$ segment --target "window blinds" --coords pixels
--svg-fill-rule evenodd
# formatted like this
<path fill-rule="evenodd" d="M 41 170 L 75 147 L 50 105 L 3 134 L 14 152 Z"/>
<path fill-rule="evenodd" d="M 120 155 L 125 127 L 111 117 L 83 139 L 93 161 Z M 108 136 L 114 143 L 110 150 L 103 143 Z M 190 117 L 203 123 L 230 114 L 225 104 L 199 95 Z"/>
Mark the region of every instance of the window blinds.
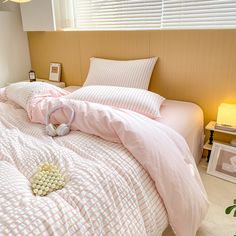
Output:
<path fill-rule="evenodd" d="M 110 30 L 149 29 L 159 29 L 161 24 L 162 0 L 74 0 L 75 2 L 74 6 L 75 18 L 75 24 L 77 29 L 84 30 Z"/>
<path fill-rule="evenodd" d="M 79 30 L 137 30 L 160 29 L 193 29 L 236 28 L 236 1 L 222 0 L 58 0 L 56 1 L 61 7 L 57 6 L 58 15 L 63 16 L 59 21 L 62 29 L 64 25 L 72 26 L 68 28 L 73 28 Z"/>
<path fill-rule="evenodd" d="M 236 28 L 236 1 L 222 0 L 184 0 L 180 1 L 170 0 L 164 0 L 163 2 L 162 25 L 161 23 L 162 28 L 167 29 L 196 29 L 227 28 Z"/>

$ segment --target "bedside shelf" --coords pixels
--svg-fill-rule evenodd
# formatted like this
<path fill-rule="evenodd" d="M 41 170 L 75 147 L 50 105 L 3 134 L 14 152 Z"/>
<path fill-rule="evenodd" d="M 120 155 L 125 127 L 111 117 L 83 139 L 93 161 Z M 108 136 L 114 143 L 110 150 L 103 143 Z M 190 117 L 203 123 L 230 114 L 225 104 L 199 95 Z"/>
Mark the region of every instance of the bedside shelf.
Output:
<path fill-rule="evenodd" d="M 209 144 L 209 141 L 208 141 L 204 144 L 203 149 L 208 150 L 212 150 L 212 148 L 213 144 Z"/>
<path fill-rule="evenodd" d="M 65 88 L 66 87 L 65 82 L 56 82 L 45 79 L 39 79 L 37 78 L 35 82 L 45 82 L 61 88 Z M 25 80 L 22 82 L 31 82 L 29 80 Z"/>
<path fill-rule="evenodd" d="M 207 130 L 216 131 L 217 132 L 229 134 L 234 135 L 236 135 L 236 132 L 226 131 L 227 130 L 217 129 L 215 128 L 216 122 L 214 121 L 210 121 L 205 128 Z"/>
<path fill-rule="evenodd" d="M 66 91 L 70 92 L 74 92 L 74 91 L 79 89 L 83 87 L 81 86 L 68 86 L 64 88 Z"/>
<path fill-rule="evenodd" d="M 207 160 L 208 162 L 209 160 L 213 144 L 214 139 L 213 135 L 214 137 L 214 132 L 224 133 L 227 134 L 232 135 L 236 135 L 236 132 L 227 131 L 219 129 L 215 129 L 216 121 L 211 121 L 206 125 L 205 129 L 210 131 L 210 136 L 208 141 L 204 144 L 203 149 L 207 150 L 208 151 Z M 228 143 L 227 143 L 216 140 L 217 143 L 226 144 L 224 145 L 232 146 Z"/>
<path fill-rule="evenodd" d="M 204 144 L 203 149 L 211 151 L 212 149 L 213 144 L 209 144 L 209 140 L 206 140 L 208 141 Z M 230 143 L 220 141 L 216 140 L 218 141 L 214 141 L 215 144 L 215 142 L 218 143 L 223 144 L 229 146 L 231 146 Z"/>
<path fill-rule="evenodd" d="M 66 87 L 65 82 L 56 82 L 44 79 L 38 79 L 37 77 L 36 81 L 33 82 L 43 82 L 48 83 L 61 88 L 65 88 Z M 14 82 L 6 84 L 8 85 L 20 82 L 31 82 L 28 80 L 24 80 L 22 81 Z"/>

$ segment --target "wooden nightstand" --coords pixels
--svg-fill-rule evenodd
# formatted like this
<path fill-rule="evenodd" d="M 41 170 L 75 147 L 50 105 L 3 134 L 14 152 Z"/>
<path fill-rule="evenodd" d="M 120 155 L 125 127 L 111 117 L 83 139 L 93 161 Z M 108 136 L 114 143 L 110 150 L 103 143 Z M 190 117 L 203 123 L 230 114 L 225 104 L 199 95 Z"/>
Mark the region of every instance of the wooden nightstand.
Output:
<path fill-rule="evenodd" d="M 45 82 L 53 85 L 61 88 L 65 88 L 65 83 L 63 82 L 56 82 L 44 79 L 38 79 L 37 77 L 36 82 Z M 22 82 L 29 82 L 29 80 L 25 80 Z"/>
<path fill-rule="evenodd" d="M 66 89 L 65 90 L 69 92 L 74 92 L 74 91 L 79 89 L 83 87 L 81 86 L 68 86 L 64 88 Z"/>
<path fill-rule="evenodd" d="M 37 77 L 36 82 L 44 82 L 50 84 L 52 84 L 60 88 L 65 88 L 66 86 L 67 85 L 63 82 L 57 82 L 51 81 L 47 79 L 38 79 Z M 20 82 L 31 82 L 28 80 L 23 80 L 21 81 L 17 81 Z M 13 83 L 6 84 L 8 85 L 13 84 L 18 82 L 15 82 Z"/>
<path fill-rule="evenodd" d="M 210 131 L 210 135 L 209 139 L 205 144 L 203 148 L 206 150 L 208 150 L 207 161 L 208 163 L 210 156 L 211 152 L 214 139 L 214 132 L 216 132 L 223 133 L 231 135 L 236 135 L 236 132 L 232 132 L 223 130 L 217 129 L 215 127 L 216 122 L 214 121 L 210 121 L 205 128 L 205 129 Z M 217 140 L 217 142 L 223 143 L 225 142 L 221 142 Z"/>

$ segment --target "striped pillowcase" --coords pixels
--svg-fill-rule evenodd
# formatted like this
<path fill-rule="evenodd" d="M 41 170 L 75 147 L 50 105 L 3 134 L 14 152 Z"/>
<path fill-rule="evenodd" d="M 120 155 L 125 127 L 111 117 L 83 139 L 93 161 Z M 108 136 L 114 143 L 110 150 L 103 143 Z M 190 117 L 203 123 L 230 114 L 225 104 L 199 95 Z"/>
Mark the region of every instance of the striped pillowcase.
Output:
<path fill-rule="evenodd" d="M 87 86 L 77 90 L 70 94 L 63 97 L 66 98 L 85 101 L 97 103 L 125 109 L 131 110 L 144 115 L 150 118 L 154 119 L 160 116 L 160 107 L 165 98 L 155 93 L 146 90 L 134 88 L 129 88 L 110 86 Z"/>
<path fill-rule="evenodd" d="M 148 89 L 149 84 L 153 69 L 155 65 L 158 58 L 154 56 L 154 58 L 143 59 L 122 61 L 102 59 L 100 58 L 90 58 L 90 66 L 86 81 L 85 80 L 84 86 L 94 85 L 98 85 L 115 86 L 137 88 L 144 89 Z"/>

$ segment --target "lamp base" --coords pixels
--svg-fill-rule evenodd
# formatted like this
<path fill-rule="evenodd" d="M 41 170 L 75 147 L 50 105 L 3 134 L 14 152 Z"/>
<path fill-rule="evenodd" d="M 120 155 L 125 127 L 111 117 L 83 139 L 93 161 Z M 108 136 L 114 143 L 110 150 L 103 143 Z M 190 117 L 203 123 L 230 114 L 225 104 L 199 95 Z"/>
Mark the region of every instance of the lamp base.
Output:
<path fill-rule="evenodd" d="M 227 125 L 223 125 L 219 124 L 216 123 L 215 125 L 215 129 L 216 129 L 232 132 L 236 132 L 236 127 Z"/>

